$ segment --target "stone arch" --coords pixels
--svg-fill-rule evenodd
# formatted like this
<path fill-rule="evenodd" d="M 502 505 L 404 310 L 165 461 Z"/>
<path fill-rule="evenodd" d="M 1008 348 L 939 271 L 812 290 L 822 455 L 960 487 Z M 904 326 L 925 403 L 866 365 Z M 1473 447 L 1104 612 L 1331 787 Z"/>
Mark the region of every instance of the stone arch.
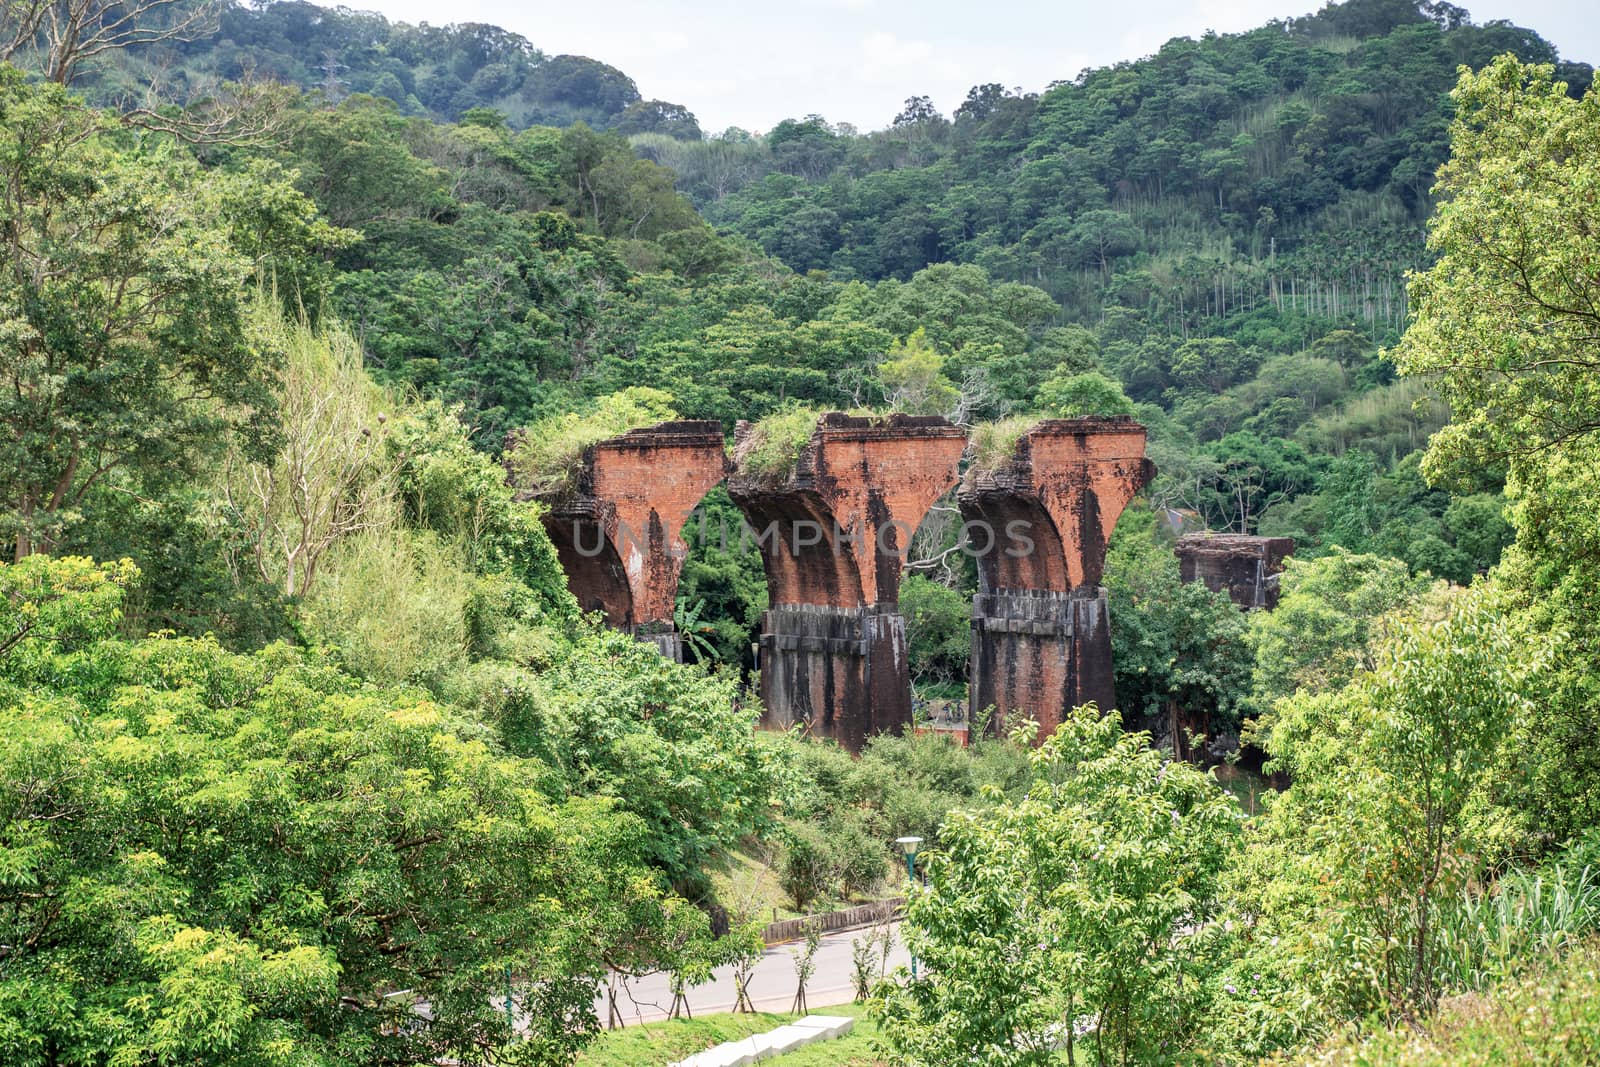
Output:
<path fill-rule="evenodd" d="M 994 469 L 969 469 L 957 498 L 968 520 L 995 522 L 1028 521 L 1039 531 L 1030 557 L 980 560 L 980 583 L 973 609 L 973 650 L 969 676 L 973 711 L 994 707 L 993 729 L 1003 731 L 1007 718 L 1029 717 L 1039 722 L 1041 738 L 1053 731 L 1069 708 L 1092 702 L 1107 710 L 1115 705 L 1107 598 L 1101 583 L 1108 538 L 1127 503 L 1154 476 L 1154 466 L 1144 457 L 1145 429 L 1127 417 L 1043 420 L 1018 441 L 1012 457 Z"/>
<path fill-rule="evenodd" d="M 749 438 L 742 423 L 735 436 L 735 468 L 727 489 L 753 529 L 767 537 L 760 546 L 768 581 L 770 607 L 763 617 L 760 644 L 761 694 L 768 722 L 781 727 L 800 722 L 856 751 L 873 732 L 898 732 L 910 721 L 911 701 L 904 622 L 897 610 L 903 553 L 929 507 L 955 484 L 966 433 L 943 419 L 894 415 L 880 419 L 830 413 L 821 417 L 793 470 L 776 479 L 741 469 L 738 461 Z"/>

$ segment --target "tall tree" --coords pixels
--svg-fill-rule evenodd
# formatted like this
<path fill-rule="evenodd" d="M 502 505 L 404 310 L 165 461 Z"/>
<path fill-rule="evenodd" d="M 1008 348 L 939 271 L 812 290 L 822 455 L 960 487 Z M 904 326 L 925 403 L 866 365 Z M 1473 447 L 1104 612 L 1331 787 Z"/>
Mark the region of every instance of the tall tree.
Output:
<path fill-rule="evenodd" d="M 29 58 L 50 82 L 69 85 L 84 63 L 120 49 L 193 39 L 214 28 L 220 5 L 216 0 L 11 0 L 0 6 L 0 60 L 14 63 Z"/>
<path fill-rule="evenodd" d="M 1458 111 L 1450 130 L 1453 154 L 1440 176 L 1441 207 L 1428 237 L 1438 263 L 1412 283 L 1418 316 L 1396 352 L 1401 371 L 1432 380 L 1450 405 L 1453 422 L 1432 439 L 1423 468 L 1432 478 L 1457 484 L 1479 480 L 1483 471 L 1505 470 L 1516 541 L 1498 575 L 1536 629 L 1565 633 L 1552 668 L 1539 677 L 1542 715 L 1518 723 L 1519 772 L 1511 780 L 1508 808 L 1528 832 L 1559 837 L 1594 824 L 1600 813 L 1600 755 L 1592 740 L 1600 727 L 1600 680 L 1594 668 L 1600 649 L 1600 538 L 1593 514 L 1600 495 L 1600 212 L 1600 93 L 1573 100 L 1548 66 L 1525 66 L 1506 55 L 1477 74 L 1464 74 L 1455 92 Z"/>
<path fill-rule="evenodd" d="M 1460 461 L 1497 466 L 1509 457 L 1536 455 L 1600 430 L 1600 215 L 1594 196 L 1600 180 L 1600 93 L 1572 100 L 1549 66 L 1525 66 L 1505 55 L 1477 75 L 1464 75 L 1453 95 L 1459 111 L 1451 128 L 1453 157 L 1440 171 L 1441 208 L 1430 228 L 1429 245 L 1440 257 L 1430 270 L 1413 278 L 1411 293 L 1418 317 L 1396 351 L 1401 371 L 1435 379 L 1455 417 L 1429 450 L 1428 470 L 1443 475 Z"/>
<path fill-rule="evenodd" d="M 317 241 L 338 241 L 340 234 L 316 220 L 313 205 L 264 169 L 203 173 L 181 150 L 155 139 L 141 152 L 116 151 L 109 119 L 81 107 L 57 86 L 30 87 L 15 68 L 0 68 L 0 223 L 0 534 L 12 543 L 16 559 L 52 546 L 91 489 L 111 478 L 158 481 L 192 471 L 222 446 L 228 431 L 241 431 L 252 446 L 265 446 L 266 355 L 246 342 L 241 319 L 242 285 L 258 268 L 300 257 Z"/>
<path fill-rule="evenodd" d="M 1206 956 L 1199 948 L 1199 928 L 1216 906 L 1217 879 L 1237 835 L 1239 810 L 1211 779 L 1185 764 L 1169 764 L 1142 733 L 1124 733 L 1116 713 L 1102 716 L 1092 705 L 1076 709 L 1033 755 L 1035 780 L 1025 799 L 984 812 L 954 812 L 941 828 L 939 849 L 926 858 L 927 886 L 911 893 L 905 928 L 908 946 L 927 970 L 890 992 L 883 1026 L 891 1048 L 910 1063 L 1024 1067 L 1062 1062 L 1079 1063 L 1074 1041 L 1087 1017 L 1097 1020 L 1083 1063 L 1160 1062 L 1174 1053 L 1204 1003 Z"/>

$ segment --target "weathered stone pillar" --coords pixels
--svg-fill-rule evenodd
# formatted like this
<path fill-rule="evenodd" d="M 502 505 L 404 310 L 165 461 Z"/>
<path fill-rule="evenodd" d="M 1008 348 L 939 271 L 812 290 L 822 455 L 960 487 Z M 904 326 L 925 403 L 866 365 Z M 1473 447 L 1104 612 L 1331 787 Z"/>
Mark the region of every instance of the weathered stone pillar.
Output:
<path fill-rule="evenodd" d="M 1044 420 L 1018 440 L 1012 456 L 995 468 L 972 467 L 957 495 L 978 565 L 979 591 L 973 606 L 973 648 L 969 681 L 974 715 L 993 705 L 992 731 L 1002 732 L 1008 719 L 1031 718 L 1040 722 L 1040 738 L 1052 733 L 1068 709 L 1092 701 L 1105 710 L 1115 706 L 1107 597 L 1100 585 L 1108 538 L 1126 504 L 1154 475 L 1154 465 L 1144 457 L 1145 428 L 1126 417 Z"/>
<path fill-rule="evenodd" d="M 911 696 L 904 621 L 897 611 L 901 567 L 913 533 L 932 504 L 955 484 L 966 434 L 942 418 L 895 415 L 877 420 L 830 413 L 821 418 L 794 469 L 773 479 L 737 466 L 749 439 L 744 423 L 735 433 L 735 469 L 728 486 L 731 498 L 743 511 L 760 548 L 767 577 L 770 609 L 763 615 L 760 642 L 760 690 L 768 723 L 782 728 L 800 721 L 856 752 L 873 732 L 899 732 L 911 720 Z"/>
<path fill-rule="evenodd" d="M 1289 537 L 1266 537 L 1231 534 L 1200 533 L 1181 536 L 1177 545 L 1181 577 L 1184 582 L 1202 581 L 1212 592 L 1226 592 L 1237 606 L 1245 610 L 1275 608 L 1278 598 L 1279 577 L 1287 557 L 1293 553 L 1296 543 Z"/>
<path fill-rule="evenodd" d="M 586 449 L 576 481 L 565 493 L 544 499 L 549 508 L 543 519 L 575 597 L 584 611 L 602 611 L 613 626 L 655 643 L 666 657 L 681 661 L 681 642 L 673 624 L 678 579 L 687 550 L 680 536 L 684 523 L 706 493 L 726 475 L 727 462 L 721 425 L 713 421 L 678 421 L 632 431 Z"/>

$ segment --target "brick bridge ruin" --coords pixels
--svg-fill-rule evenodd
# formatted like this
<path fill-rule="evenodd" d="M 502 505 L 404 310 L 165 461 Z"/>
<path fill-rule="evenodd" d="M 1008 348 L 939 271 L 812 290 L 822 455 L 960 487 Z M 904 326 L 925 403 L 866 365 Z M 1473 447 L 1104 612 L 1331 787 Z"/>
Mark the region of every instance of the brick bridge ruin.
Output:
<path fill-rule="evenodd" d="M 967 434 L 942 418 L 897 415 L 868 419 L 833 413 L 822 416 L 793 468 L 777 478 L 758 474 L 736 462 L 748 438 L 744 424 L 735 430 L 735 463 L 728 463 L 720 423 L 670 422 L 624 434 L 587 449 L 574 488 L 548 502 L 544 520 L 579 605 L 681 659 L 681 644 L 671 622 L 685 549 L 681 529 L 702 496 L 724 478 L 762 556 L 771 604 L 760 625 L 760 690 L 768 724 L 782 728 L 798 721 L 856 751 L 874 732 L 900 732 L 911 720 L 911 690 L 904 618 L 898 612 L 901 570 L 913 534 L 933 504 L 956 486 Z M 1154 473 L 1144 456 L 1145 430 L 1127 417 L 1044 420 L 1020 439 L 1013 455 L 994 470 L 970 469 L 957 495 L 981 578 L 973 613 L 972 708 L 997 707 L 996 730 L 1007 715 L 1028 715 L 1041 722 L 1041 737 L 1055 728 L 1066 708 L 1093 700 L 1105 709 L 1114 706 L 1106 593 L 1099 586 L 1108 536 L 1125 506 Z"/>
<path fill-rule="evenodd" d="M 1202 581 L 1212 592 L 1226 592 L 1238 607 L 1245 610 L 1258 609 L 1270 610 L 1276 606 L 1279 592 L 1279 576 L 1284 567 L 1284 560 L 1294 552 L 1295 540 L 1289 537 L 1267 537 L 1236 534 L 1198 533 L 1180 537 L 1176 549 L 1180 562 L 1180 575 L 1184 582 Z"/>
<path fill-rule="evenodd" d="M 768 582 L 769 610 L 763 615 L 759 662 L 762 703 L 773 726 L 808 721 L 813 732 L 832 737 L 856 751 L 873 732 L 898 731 L 911 720 L 911 692 L 905 623 L 898 610 L 901 569 L 912 536 L 930 507 L 955 485 L 967 434 L 942 418 L 894 415 L 880 421 L 832 413 L 821 418 L 793 471 L 776 484 L 737 469 L 742 438 L 736 430 L 736 470 L 727 488 L 756 532 Z"/>
<path fill-rule="evenodd" d="M 1125 417 L 1044 420 L 1017 441 L 1013 454 L 991 470 L 974 465 L 967 473 L 957 499 L 967 524 L 994 536 L 997 543 L 977 557 L 979 586 L 973 609 L 973 646 L 969 680 L 973 710 L 994 706 L 996 731 L 1011 717 L 1032 718 L 1040 723 L 1039 737 L 1049 736 L 1061 722 L 1063 711 L 1092 701 L 1105 711 L 1115 706 L 1107 593 L 1100 585 L 1109 536 L 1127 503 L 1154 476 L 1154 465 L 1144 456 L 1146 429 Z"/>
<path fill-rule="evenodd" d="M 705 494 L 725 477 L 728 467 L 721 424 L 714 421 L 678 421 L 635 430 L 587 448 L 573 489 L 550 500 L 543 520 L 574 595 L 583 611 L 602 611 L 610 625 L 654 642 L 666 657 L 681 661 L 681 641 L 673 622 L 679 576 L 687 551 L 681 535 L 684 524 Z"/>

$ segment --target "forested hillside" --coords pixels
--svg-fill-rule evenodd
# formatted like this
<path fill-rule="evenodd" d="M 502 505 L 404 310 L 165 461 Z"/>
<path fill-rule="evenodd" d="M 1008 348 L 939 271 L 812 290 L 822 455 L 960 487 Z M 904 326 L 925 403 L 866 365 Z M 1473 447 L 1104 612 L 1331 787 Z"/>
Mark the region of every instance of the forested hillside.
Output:
<path fill-rule="evenodd" d="M 604 989 L 658 968 L 689 990 L 715 967 L 758 959 L 763 918 L 900 892 L 895 837 L 923 836 L 929 853 L 903 929 L 924 966 L 875 990 L 887 1060 L 914 1065 L 1223 1062 L 1391 1047 L 1381 1028 L 1417 1023 L 1445 998 L 1501 996 L 1551 1004 L 1575 1049 L 1592 1040 L 1592 935 L 1600 925 L 1600 552 L 1594 235 L 1600 96 L 1536 34 L 1437 3 L 1353 0 L 1243 34 L 1203 37 L 1030 93 L 982 85 L 948 118 L 914 97 L 889 128 L 861 135 L 814 116 L 706 139 L 683 108 L 644 100 L 624 74 L 488 26 L 416 27 L 295 2 L 191 9 L 27 0 L 0 13 L 0 736 L 0 1061 L 21 1065 L 571 1063 L 600 1026 Z M 1119 709 L 1077 708 L 1051 738 L 879 736 L 859 757 L 801 735 L 758 730 L 751 649 L 767 587 L 725 490 L 706 498 L 677 593 L 684 665 L 578 611 L 531 494 L 569 477 L 588 443 L 671 417 L 745 421 L 779 470 L 831 408 L 946 415 L 991 459 L 1042 417 L 1130 413 L 1147 426 L 1159 476 L 1119 521 L 1106 566 Z M 960 701 L 966 690 L 975 572 L 946 506 L 916 532 L 900 598 L 918 696 Z M 1198 527 L 1296 537 L 1276 612 L 1250 612 L 1178 576 L 1173 533 Z M 1517 1035 L 1488 1026 L 1462 1041 L 1511 1048 Z"/>
<path fill-rule="evenodd" d="M 89 62 L 75 77 L 90 97 L 106 103 L 143 100 L 149 92 L 181 99 L 213 90 L 219 82 L 251 78 L 269 79 L 319 93 L 330 104 L 357 93 L 390 100 L 403 113 L 454 123 L 476 107 L 497 109 L 517 126 L 567 126 L 581 121 L 595 128 L 697 139 L 702 135 L 693 115 L 681 105 L 642 98 L 637 85 L 625 72 L 586 56 L 548 55 L 523 36 L 485 24 L 415 25 L 392 22 L 372 12 L 288 0 L 244 4 L 227 0 L 183 37 L 139 44 Z"/>

